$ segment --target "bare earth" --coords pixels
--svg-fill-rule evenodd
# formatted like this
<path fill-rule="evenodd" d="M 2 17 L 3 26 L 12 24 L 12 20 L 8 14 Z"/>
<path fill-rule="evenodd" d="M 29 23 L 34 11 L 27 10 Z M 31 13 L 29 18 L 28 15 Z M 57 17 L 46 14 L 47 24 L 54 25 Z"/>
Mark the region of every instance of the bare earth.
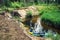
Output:
<path fill-rule="evenodd" d="M 25 35 L 23 31 L 19 26 L 19 25 L 15 20 L 9 19 L 5 17 L 0 15 L 0 40 L 31 40 L 31 38 L 30 38 L 26 35 Z"/>

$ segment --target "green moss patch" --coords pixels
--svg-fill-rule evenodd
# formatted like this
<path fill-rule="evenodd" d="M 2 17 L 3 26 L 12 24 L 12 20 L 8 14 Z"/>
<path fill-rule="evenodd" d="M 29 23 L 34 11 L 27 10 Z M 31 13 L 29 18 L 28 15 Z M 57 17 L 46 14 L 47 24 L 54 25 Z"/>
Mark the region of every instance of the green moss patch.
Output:
<path fill-rule="evenodd" d="M 52 25 L 57 28 L 60 28 L 59 25 L 60 27 L 60 11 L 53 11 L 45 13 L 41 16 L 43 22 L 44 21 L 47 25 L 51 25 L 52 27 Z"/>

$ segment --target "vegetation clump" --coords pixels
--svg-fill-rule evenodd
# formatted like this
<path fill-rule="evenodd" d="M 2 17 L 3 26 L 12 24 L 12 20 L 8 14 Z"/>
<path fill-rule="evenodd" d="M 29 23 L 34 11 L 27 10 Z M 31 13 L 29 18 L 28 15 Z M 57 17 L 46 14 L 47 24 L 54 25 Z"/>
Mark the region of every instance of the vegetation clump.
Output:
<path fill-rule="evenodd" d="M 60 29 L 60 15 L 59 17 L 60 13 L 60 12 L 56 11 L 51 11 L 53 12 L 48 12 L 43 14 L 42 17 L 42 22 L 46 23 L 46 25 L 54 27 Z"/>

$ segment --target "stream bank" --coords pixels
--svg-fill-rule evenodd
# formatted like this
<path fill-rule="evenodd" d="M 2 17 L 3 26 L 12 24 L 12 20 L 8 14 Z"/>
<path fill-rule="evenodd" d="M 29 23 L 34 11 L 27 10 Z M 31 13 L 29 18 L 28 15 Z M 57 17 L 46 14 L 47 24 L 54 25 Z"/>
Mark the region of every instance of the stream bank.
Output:
<path fill-rule="evenodd" d="M 31 35 L 29 33 L 30 32 L 30 29 L 32 27 L 34 28 L 36 23 L 36 28 L 35 28 L 36 29 L 36 28 L 39 28 L 40 31 L 42 31 L 42 29 L 40 30 L 40 28 L 42 24 L 42 27 L 45 27 L 45 25 L 43 25 L 43 22 L 40 21 L 39 17 L 40 18 L 40 16 L 37 13 L 36 14 L 34 14 L 36 10 L 33 7 L 32 8 L 29 8 L 30 10 L 29 11 L 32 10 L 33 13 L 32 13 L 32 16 L 30 15 L 30 16 L 28 16 L 28 18 L 26 18 L 27 13 L 28 9 L 22 9 L 20 10 L 20 9 L 19 10 L 13 10 L 11 14 L 9 14 L 9 12 L 6 13 L 5 16 L 8 17 L 9 20 L 11 18 L 11 15 L 12 15 L 13 18 L 14 16 L 19 16 L 18 20 L 21 19 L 21 21 L 16 21 L 22 24 L 20 24 L 20 27 L 23 29 L 24 32 L 27 36 L 33 40 L 34 38 L 35 40 L 44 40 L 47 39 L 47 40 L 53 40 L 51 38 L 44 38 L 40 36 L 39 37 Z M 48 31 L 50 28 L 48 28 L 47 25 L 46 28 Z M 17 19 L 14 19 L 17 20 Z M 37 21 L 39 21 L 37 22 Z M 40 23 L 42 23 L 40 24 Z M 44 29 L 45 30 L 45 28 Z M 29 18 L 30 17 L 30 18 Z M 39 25 L 40 25 L 40 26 Z M 52 27 L 51 27 L 52 28 Z M 50 31 L 49 32 L 50 32 Z M 45 34 L 44 34 L 45 35 Z"/>
<path fill-rule="evenodd" d="M 0 40 L 31 40 L 31 38 L 30 38 L 25 34 L 21 28 L 20 26 L 19 28 L 19 23 L 14 19 L 7 19 L 9 18 L 2 15 L 0 15 Z"/>

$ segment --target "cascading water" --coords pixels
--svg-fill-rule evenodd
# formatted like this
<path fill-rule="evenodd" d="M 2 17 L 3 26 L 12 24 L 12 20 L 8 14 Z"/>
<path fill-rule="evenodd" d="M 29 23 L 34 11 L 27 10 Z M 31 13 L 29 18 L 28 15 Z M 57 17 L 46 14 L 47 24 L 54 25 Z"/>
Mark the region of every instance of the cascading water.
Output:
<path fill-rule="evenodd" d="M 52 36 L 56 36 L 56 32 L 52 32 L 54 31 L 49 29 L 45 30 L 41 24 L 41 19 L 39 18 L 37 18 L 37 22 L 35 24 L 33 29 L 32 27 L 32 23 L 31 25 L 32 21 L 31 21 L 30 25 L 31 29 L 30 32 L 33 32 L 34 37 L 35 36 L 39 36 L 43 37 L 44 36 L 48 36 L 50 32 L 52 34 L 54 35 Z"/>
<path fill-rule="evenodd" d="M 42 19 L 38 18 L 36 23 L 35 24 L 33 32 L 35 35 L 36 36 L 40 36 L 41 33 L 43 35 L 44 34 L 42 25 L 41 24 L 41 20 Z"/>
<path fill-rule="evenodd" d="M 35 22 L 34 32 L 38 33 L 42 32 L 43 27 L 42 27 L 40 22 L 40 18 L 38 18 L 36 24 Z"/>

